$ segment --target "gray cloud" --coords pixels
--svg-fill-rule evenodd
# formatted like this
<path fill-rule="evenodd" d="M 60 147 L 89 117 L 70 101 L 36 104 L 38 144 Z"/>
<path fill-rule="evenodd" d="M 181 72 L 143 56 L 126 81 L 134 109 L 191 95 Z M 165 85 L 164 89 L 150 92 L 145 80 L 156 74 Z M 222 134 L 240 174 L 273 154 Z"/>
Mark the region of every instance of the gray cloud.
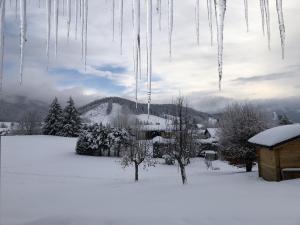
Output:
<path fill-rule="evenodd" d="M 239 77 L 235 79 L 232 80 L 232 82 L 241 84 L 245 84 L 249 82 L 256 82 L 271 81 L 275 81 L 285 79 L 291 79 L 297 77 L 300 71 L 300 70 L 297 66 L 297 70 L 293 71 L 289 71 L 277 73 L 273 73 L 269 74 L 252 76 L 246 77 Z"/>

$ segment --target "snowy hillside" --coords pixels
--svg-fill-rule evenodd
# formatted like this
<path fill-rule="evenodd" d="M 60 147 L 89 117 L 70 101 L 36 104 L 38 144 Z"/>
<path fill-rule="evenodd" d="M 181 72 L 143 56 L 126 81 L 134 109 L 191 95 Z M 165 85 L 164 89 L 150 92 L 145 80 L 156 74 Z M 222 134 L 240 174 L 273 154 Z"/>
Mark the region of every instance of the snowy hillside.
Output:
<path fill-rule="evenodd" d="M 108 103 L 103 103 L 99 105 L 82 114 L 81 116 L 83 119 L 92 123 L 101 123 L 105 125 L 109 124 L 113 124 L 113 121 L 123 114 L 124 114 L 124 111 L 121 105 L 117 103 L 112 103 L 110 107 Z M 133 119 L 137 118 L 142 124 L 149 126 L 158 127 L 161 129 L 165 129 L 166 125 L 170 123 L 170 120 L 157 116 L 144 114 L 140 114 L 136 115 L 132 113 L 128 112 L 127 115 L 129 119 Z"/>
<path fill-rule="evenodd" d="M 112 113 L 116 113 L 117 107 L 112 107 L 116 104 L 121 105 L 124 112 L 134 115 L 147 114 L 148 110 L 147 109 L 147 104 L 143 104 L 139 103 L 136 109 L 136 103 L 132 101 L 123 98 L 115 97 L 108 97 L 106 98 L 100 99 L 92 102 L 84 106 L 79 108 L 79 112 L 87 118 L 89 114 L 94 115 L 99 113 L 100 111 L 103 116 L 105 116 L 111 113 L 105 113 L 105 109 L 105 108 L 110 109 L 106 111 L 106 112 L 115 111 Z M 151 115 L 160 117 L 164 118 L 166 116 L 174 116 L 176 112 L 176 106 L 173 104 L 152 104 L 151 106 L 150 113 Z M 201 123 L 208 120 L 211 115 L 209 114 L 198 111 L 191 108 L 187 108 L 188 113 L 193 119 L 199 123 Z M 97 117 L 92 116 L 92 120 Z"/>
<path fill-rule="evenodd" d="M 133 168 L 122 169 L 117 158 L 89 157 L 76 155 L 74 151 L 76 139 L 41 136 L 13 137 L 3 137 L 2 177 L 1 224 L 8 225 L 143 225 L 219 225 L 223 224 L 238 225 L 293 225 L 300 224 L 299 210 L 300 206 L 299 179 L 274 183 L 266 182 L 259 178 L 257 172 L 245 173 L 241 170 L 218 161 L 213 164 L 221 170 L 215 171 L 207 170 L 202 159 L 194 159 L 187 168 L 188 182 L 187 186 L 182 186 L 177 167 L 159 164 L 148 170 L 140 170 L 140 182 L 133 182 L 134 172 Z"/>
<path fill-rule="evenodd" d="M 99 105 L 93 109 L 83 114 L 82 113 L 82 118 L 88 119 L 90 122 L 95 123 L 101 123 L 104 125 L 111 124 L 114 118 L 115 118 L 122 113 L 122 106 L 118 104 L 114 103 L 112 104 L 112 108 L 110 112 L 108 112 L 108 103 L 104 103 L 104 104 Z"/>

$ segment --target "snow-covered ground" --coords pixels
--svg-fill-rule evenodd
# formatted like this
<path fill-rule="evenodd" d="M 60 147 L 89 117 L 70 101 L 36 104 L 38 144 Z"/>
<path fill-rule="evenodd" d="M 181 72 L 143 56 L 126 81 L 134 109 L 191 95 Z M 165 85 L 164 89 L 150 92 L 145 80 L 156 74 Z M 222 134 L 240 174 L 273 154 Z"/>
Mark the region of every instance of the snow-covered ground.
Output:
<path fill-rule="evenodd" d="M 134 183 L 133 178 L 133 168 L 123 170 L 119 165 L 116 158 L 101 158 L 75 155 L 74 151 L 76 139 L 40 136 L 26 137 L 3 137 L 2 175 L 2 196 L 1 200 L 2 208 L 1 225 L 124 225 L 284 225 L 300 225 L 300 180 L 285 181 L 280 183 L 263 181 L 257 177 L 257 172 L 247 173 L 221 162 L 215 162 L 213 166 L 221 168 L 217 171 L 207 171 L 202 159 L 195 159 L 187 169 L 188 179 L 188 186 L 181 185 L 177 167 L 159 164 L 147 171 L 141 171 L 139 183 Z"/>

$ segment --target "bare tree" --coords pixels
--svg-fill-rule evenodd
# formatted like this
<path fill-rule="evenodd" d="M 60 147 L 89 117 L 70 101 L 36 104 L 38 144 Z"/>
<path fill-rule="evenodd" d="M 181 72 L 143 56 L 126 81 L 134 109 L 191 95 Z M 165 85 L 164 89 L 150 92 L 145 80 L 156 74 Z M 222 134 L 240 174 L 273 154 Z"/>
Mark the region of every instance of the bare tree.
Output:
<path fill-rule="evenodd" d="M 174 157 L 178 163 L 180 169 L 182 181 L 183 185 L 187 183 L 187 179 L 185 167 L 190 162 L 190 158 L 193 154 L 194 148 L 195 150 L 194 133 L 195 129 L 194 128 L 191 117 L 189 116 L 188 109 L 186 102 L 182 96 L 179 96 L 176 100 L 174 104 L 176 110 L 175 115 L 172 119 L 172 123 L 169 127 L 173 135 L 172 141 L 170 142 L 168 154 L 172 157 Z"/>
<path fill-rule="evenodd" d="M 16 131 L 16 133 L 20 134 L 29 135 L 40 134 L 41 132 L 41 118 L 39 114 L 35 111 L 31 111 L 24 113 L 24 114 L 20 121 L 19 122 L 18 127 Z"/>
<path fill-rule="evenodd" d="M 250 104 L 244 103 L 246 104 L 237 104 L 229 105 L 225 110 L 219 122 L 220 132 L 220 146 L 221 152 L 224 157 L 230 164 L 237 165 L 246 165 L 246 171 L 248 172 L 252 171 L 252 167 L 253 163 L 256 159 L 256 154 L 255 147 L 248 143 L 248 139 L 258 133 L 267 128 L 271 125 L 268 121 L 266 114 L 257 107 Z"/>
<path fill-rule="evenodd" d="M 131 165 L 134 165 L 135 173 L 135 181 L 138 181 L 139 177 L 139 167 L 142 163 L 144 165 L 143 169 L 144 168 L 155 165 L 155 161 L 152 156 L 152 144 L 150 140 L 143 140 L 142 137 L 141 132 L 141 128 L 137 120 L 136 119 L 135 127 L 132 131 L 131 137 L 130 137 L 123 156 L 121 162 L 122 167 L 127 167 Z"/>

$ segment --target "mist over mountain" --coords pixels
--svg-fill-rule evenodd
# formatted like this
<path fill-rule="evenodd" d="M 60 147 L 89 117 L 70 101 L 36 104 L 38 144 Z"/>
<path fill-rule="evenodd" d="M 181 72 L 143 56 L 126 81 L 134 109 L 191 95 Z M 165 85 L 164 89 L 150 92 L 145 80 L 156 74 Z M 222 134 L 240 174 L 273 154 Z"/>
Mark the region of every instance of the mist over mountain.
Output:
<path fill-rule="evenodd" d="M 39 119 L 43 119 L 46 115 L 48 111 L 48 104 L 44 102 L 37 100 L 33 100 L 28 98 L 24 96 L 9 96 L 4 99 L 0 99 L 0 121 L 7 122 L 12 122 L 19 121 L 26 112 L 35 112 L 39 118 Z"/>
<path fill-rule="evenodd" d="M 13 96 L 6 96 L 0 99 L 0 121 L 19 121 L 25 112 L 37 112 L 38 116 L 42 119 L 47 115 L 48 109 L 51 102 L 44 102 L 39 100 L 35 100 L 25 96 L 17 95 Z M 83 115 L 96 108 L 102 105 L 104 108 L 104 114 L 111 115 L 112 105 L 114 104 L 125 109 L 132 114 L 147 114 L 147 104 L 139 103 L 138 104 L 136 109 L 136 102 L 120 97 L 105 97 L 91 102 L 85 105 L 78 107 L 79 112 Z M 260 100 L 250 102 L 257 105 L 272 115 L 274 112 L 278 115 L 286 115 L 292 122 L 300 122 L 300 99 L 296 98 L 290 98 L 286 99 Z M 169 104 L 152 104 L 150 110 L 150 114 L 156 116 L 171 115 L 175 115 L 175 105 Z M 209 117 L 219 118 L 220 113 L 208 113 L 199 111 L 193 108 L 202 108 L 200 103 L 188 108 L 189 113 L 196 121 L 200 123 L 208 120 Z M 75 100 L 75 104 L 78 105 Z M 229 104 L 233 102 L 228 102 Z"/>

